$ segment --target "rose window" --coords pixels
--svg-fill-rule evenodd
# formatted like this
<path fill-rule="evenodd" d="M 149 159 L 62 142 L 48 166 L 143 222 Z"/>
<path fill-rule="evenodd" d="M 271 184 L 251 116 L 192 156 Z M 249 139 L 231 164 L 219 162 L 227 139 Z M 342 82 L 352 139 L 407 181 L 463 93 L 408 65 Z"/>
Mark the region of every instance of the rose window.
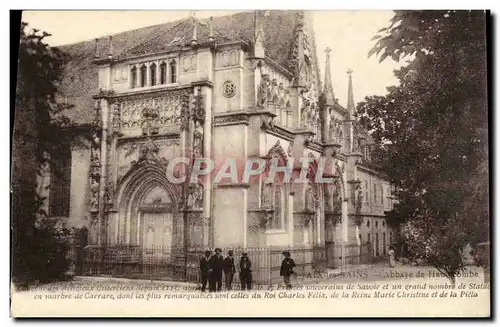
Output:
<path fill-rule="evenodd" d="M 229 98 L 234 96 L 235 94 L 236 87 L 234 83 L 230 81 L 226 81 L 223 85 L 223 94 L 224 96 Z"/>

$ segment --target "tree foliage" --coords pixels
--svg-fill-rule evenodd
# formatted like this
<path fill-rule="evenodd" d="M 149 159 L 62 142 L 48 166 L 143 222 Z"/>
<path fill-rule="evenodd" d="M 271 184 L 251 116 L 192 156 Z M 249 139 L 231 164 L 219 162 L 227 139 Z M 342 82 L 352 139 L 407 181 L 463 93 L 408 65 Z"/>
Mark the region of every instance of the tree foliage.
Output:
<path fill-rule="evenodd" d="M 61 232 L 47 226 L 35 227 L 35 220 L 44 199 L 36 193 L 37 175 L 45 164 L 57 159 L 62 153 L 67 151 L 73 135 L 65 130 L 69 122 L 67 118 L 61 115 L 61 111 L 71 106 L 58 101 L 58 91 L 61 83 L 66 56 L 56 48 L 52 48 L 43 41 L 49 34 L 35 30 L 28 30 L 26 22 L 21 24 L 17 70 L 14 127 L 12 142 L 12 159 L 13 163 L 12 178 L 12 271 L 14 282 L 23 283 L 35 280 L 46 280 L 58 276 L 68 268 L 65 264 L 65 249 L 61 248 L 60 241 Z M 53 165 L 50 169 L 57 174 L 57 166 Z"/>
<path fill-rule="evenodd" d="M 424 257 L 432 264 L 446 270 L 448 275 L 462 267 L 461 258 L 454 262 L 465 244 L 486 239 L 489 223 L 488 196 L 488 134 L 486 82 L 486 16 L 482 11 L 396 11 L 389 27 L 383 29 L 373 38 L 378 41 L 368 55 L 378 55 L 381 61 L 390 58 L 397 61 L 406 60 L 406 64 L 394 73 L 399 82 L 398 86 L 389 87 L 387 96 L 372 96 L 359 103 L 357 110 L 363 124 L 373 131 L 372 136 L 378 145 L 374 151 L 374 158 L 389 176 L 394 184 L 399 202 L 389 217 L 393 225 L 408 222 L 412 230 L 408 241 L 413 243 L 410 248 Z"/>

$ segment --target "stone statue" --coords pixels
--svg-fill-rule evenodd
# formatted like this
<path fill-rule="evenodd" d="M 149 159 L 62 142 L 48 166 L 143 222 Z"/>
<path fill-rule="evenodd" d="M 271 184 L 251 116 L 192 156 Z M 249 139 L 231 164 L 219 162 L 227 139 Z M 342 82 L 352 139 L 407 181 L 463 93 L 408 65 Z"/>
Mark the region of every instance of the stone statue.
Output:
<path fill-rule="evenodd" d="M 312 186 L 309 186 L 306 192 L 306 210 L 310 212 L 315 211 L 315 207 L 314 203 L 315 201 L 315 197 L 314 192 Z"/>
<path fill-rule="evenodd" d="M 263 185 L 262 194 L 262 205 L 261 203 L 262 208 L 270 209 L 272 206 L 272 183 L 268 183 Z"/>
<path fill-rule="evenodd" d="M 257 101 L 257 107 L 260 108 L 264 108 L 269 100 L 268 98 L 269 78 L 268 74 L 264 74 L 263 73 L 261 82 L 259 87 Z"/>

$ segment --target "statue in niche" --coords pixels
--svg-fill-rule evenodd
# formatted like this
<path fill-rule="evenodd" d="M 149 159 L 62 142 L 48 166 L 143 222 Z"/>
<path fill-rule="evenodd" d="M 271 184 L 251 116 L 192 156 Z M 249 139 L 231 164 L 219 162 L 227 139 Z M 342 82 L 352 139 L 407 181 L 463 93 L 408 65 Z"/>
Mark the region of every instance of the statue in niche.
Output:
<path fill-rule="evenodd" d="M 159 150 L 156 144 L 149 138 L 141 147 L 139 159 L 139 161 L 144 160 L 151 159 L 155 159 L 157 154 Z"/>
<path fill-rule="evenodd" d="M 308 122 L 308 120 L 310 101 L 307 99 L 303 99 L 302 105 L 301 116 L 301 125 L 303 126 L 307 126 Z"/>
<path fill-rule="evenodd" d="M 272 207 L 272 183 L 265 183 L 267 184 L 263 184 L 262 195 L 262 205 L 261 203 L 262 208 L 269 209 Z"/>
<path fill-rule="evenodd" d="M 263 73 L 261 82 L 259 87 L 257 101 L 257 107 L 260 108 L 264 108 L 269 100 L 268 97 L 268 91 L 270 83 L 268 74 L 264 74 Z"/>
<path fill-rule="evenodd" d="M 92 150 L 91 157 L 91 161 L 92 165 L 96 165 L 94 166 L 100 165 L 100 154 L 98 149 L 93 148 Z"/>
<path fill-rule="evenodd" d="M 91 186 L 90 184 L 91 196 L 91 200 L 90 198 L 91 205 L 91 209 L 92 211 L 96 211 L 98 210 L 99 198 L 99 190 L 100 186 L 98 181 L 94 178 L 91 178 L 90 180 Z"/>
<path fill-rule="evenodd" d="M 202 209 L 203 207 L 203 186 L 199 184 L 198 184 L 191 186 L 188 195 L 187 204 L 189 209 Z"/>
<path fill-rule="evenodd" d="M 314 212 L 316 209 L 318 205 L 317 197 L 314 188 L 311 186 L 309 186 L 306 192 L 306 210 L 309 212 Z"/>
<path fill-rule="evenodd" d="M 195 156 L 200 158 L 203 154 L 203 130 L 201 125 L 199 121 L 195 121 L 195 126 L 193 134 L 193 151 Z"/>

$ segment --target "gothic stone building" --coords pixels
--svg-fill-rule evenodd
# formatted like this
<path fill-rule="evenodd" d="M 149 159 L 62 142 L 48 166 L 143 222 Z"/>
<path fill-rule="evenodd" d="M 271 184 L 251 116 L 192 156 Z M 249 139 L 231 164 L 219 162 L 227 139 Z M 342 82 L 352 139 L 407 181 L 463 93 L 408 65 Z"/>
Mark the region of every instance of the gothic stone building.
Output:
<path fill-rule="evenodd" d="M 63 174 L 47 173 L 40 181 L 41 191 L 47 187 L 47 211 L 51 217 L 59 218 L 63 225 L 81 227 L 88 229 L 87 251 L 116 250 L 127 246 L 139 249 L 154 248 L 173 249 L 179 246 L 209 248 L 219 247 L 228 248 L 320 248 L 325 250 L 328 267 L 336 266 L 342 257 L 347 258 L 349 246 L 359 252 L 359 245 L 371 242 L 374 256 L 385 255 L 393 235 L 385 222 L 384 213 L 392 207 L 389 182 L 369 162 L 370 135 L 356 122 L 351 72 L 348 72 L 348 102 L 346 108 L 336 101 L 332 87 L 328 48 L 323 84 L 320 79 L 311 12 L 273 11 L 266 13 L 248 12 L 202 20 L 193 17 L 61 47 L 70 57 L 63 86 L 64 100 L 74 105 L 67 113 L 76 128 L 93 131 L 92 141 L 71 147 L 67 157 L 57 160 Z M 266 183 L 264 179 L 251 183 L 212 182 L 211 178 L 189 185 L 172 184 L 166 177 L 166 164 L 177 157 L 212 158 L 218 164 L 228 158 L 278 158 L 285 164 L 289 158 L 307 157 L 315 160 L 311 166 L 313 173 L 320 156 L 326 161 L 323 174 L 334 178 L 334 184 L 316 184 L 312 178 L 303 184 Z M 173 255 L 162 252 L 165 260 L 174 260 Z M 308 257 L 302 264 L 314 264 L 314 258 Z"/>

